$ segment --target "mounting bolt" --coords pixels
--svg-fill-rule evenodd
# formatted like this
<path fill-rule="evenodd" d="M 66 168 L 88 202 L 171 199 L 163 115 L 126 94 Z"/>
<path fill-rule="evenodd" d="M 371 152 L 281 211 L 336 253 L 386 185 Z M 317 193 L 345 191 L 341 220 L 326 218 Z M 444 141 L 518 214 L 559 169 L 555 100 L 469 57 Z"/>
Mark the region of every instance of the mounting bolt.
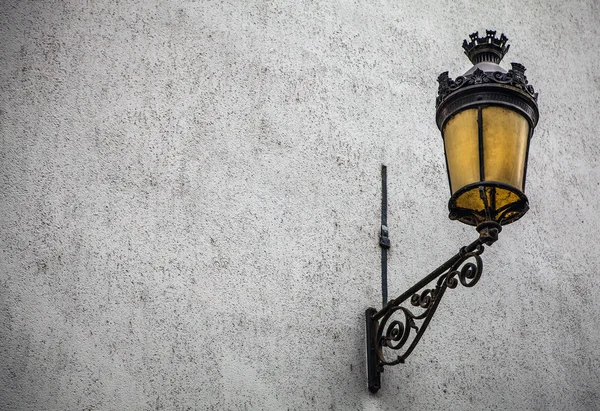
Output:
<path fill-rule="evenodd" d="M 383 248 L 388 249 L 391 247 L 391 243 L 389 237 L 389 230 L 387 226 L 382 224 L 381 228 L 380 237 L 380 246 Z"/>

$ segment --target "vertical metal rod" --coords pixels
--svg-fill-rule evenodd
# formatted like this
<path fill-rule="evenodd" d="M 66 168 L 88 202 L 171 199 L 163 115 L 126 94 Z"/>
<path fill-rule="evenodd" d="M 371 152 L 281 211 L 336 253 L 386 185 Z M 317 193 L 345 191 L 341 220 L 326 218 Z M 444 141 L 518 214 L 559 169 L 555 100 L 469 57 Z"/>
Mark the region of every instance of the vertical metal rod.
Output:
<path fill-rule="evenodd" d="M 480 105 L 478 108 L 478 146 L 479 152 L 480 174 L 480 182 L 485 180 L 484 150 L 483 143 L 483 125 L 482 112 L 482 108 Z"/>
<path fill-rule="evenodd" d="M 387 167 L 382 164 L 382 195 L 381 218 L 380 244 L 381 250 L 381 264 L 382 286 L 382 299 L 383 307 L 387 306 L 388 296 L 387 273 L 387 250 L 390 248 L 389 231 L 387 223 Z"/>
<path fill-rule="evenodd" d="M 533 133 L 533 129 L 530 124 L 528 137 L 526 153 L 525 162 L 525 167 L 523 173 L 523 179 L 522 190 L 523 194 L 525 192 L 525 188 L 527 172 L 528 159 L 529 155 L 530 141 L 532 137 Z"/>

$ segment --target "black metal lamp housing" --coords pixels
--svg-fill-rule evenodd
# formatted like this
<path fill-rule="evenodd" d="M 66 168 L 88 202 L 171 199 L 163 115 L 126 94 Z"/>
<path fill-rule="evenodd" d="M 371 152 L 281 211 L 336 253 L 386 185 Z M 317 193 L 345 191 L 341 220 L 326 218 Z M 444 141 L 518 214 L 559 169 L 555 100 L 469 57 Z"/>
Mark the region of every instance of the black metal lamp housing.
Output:
<path fill-rule="evenodd" d="M 391 245 L 387 223 L 386 167 L 382 168 L 383 184 L 382 221 L 380 244 L 382 248 L 382 285 L 383 309 L 370 308 L 366 309 L 366 327 L 368 388 L 372 393 L 380 389 L 380 377 L 384 367 L 403 363 L 417 345 L 430 322 L 445 292 L 458 286 L 471 287 L 477 283 L 482 273 L 483 265 L 481 256 L 485 245 L 492 245 L 497 239 L 502 226 L 513 222 L 522 217 L 529 209 L 528 200 L 524 193 L 530 140 L 538 120 L 537 94 L 527 80 L 524 65 L 511 62 L 512 68 L 506 71 L 499 64 L 509 48 L 506 36 L 496 37 L 496 32 L 487 30 L 484 38 L 476 32 L 470 35 L 470 42 L 464 41 L 463 48 L 474 66 L 463 75 L 451 80 L 446 71 L 438 77 L 439 86 L 436 104 L 436 120 L 443 137 L 451 197 L 449 203 L 450 218 L 476 227 L 479 234 L 478 238 L 395 299 L 387 302 L 387 251 Z M 394 351 L 399 353 L 395 356 L 390 356 Z"/>
<path fill-rule="evenodd" d="M 474 226 L 490 221 L 502 225 L 508 224 L 522 217 L 529 208 L 527 198 L 524 193 L 530 140 L 538 120 L 537 94 L 527 80 L 524 66 L 518 63 L 511 63 L 512 68 L 506 72 L 499 64 L 509 48 L 506 36 L 496 37 L 496 32 L 487 30 L 485 37 L 479 37 L 477 32 L 470 35 L 471 42 L 463 41 L 465 53 L 474 65 L 463 75 L 452 80 L 445 71 L 438 78 L 439 85 L 437 101 L 436 120 L 443 137 L 451 196 L 449 203 L 450 218 Z"/>

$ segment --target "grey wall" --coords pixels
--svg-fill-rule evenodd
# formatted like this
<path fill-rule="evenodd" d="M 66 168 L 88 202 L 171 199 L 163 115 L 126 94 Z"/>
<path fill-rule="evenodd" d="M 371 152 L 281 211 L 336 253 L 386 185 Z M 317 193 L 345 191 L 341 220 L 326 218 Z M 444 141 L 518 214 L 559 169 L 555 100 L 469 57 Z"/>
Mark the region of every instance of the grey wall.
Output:
<path fill-rule="evenodd" d="M 0 27 L 0 410 L 186 410 L 594 410 L 600 407 L 600 304 L 598 266 L 600 151 L 600 3 L 596 1 L 274 1 L 1 1 Z M 473 229 L 447 219 L 448 190 L 441 138 L 434 122 L 437 74 L 448 69 L 453 77 L 471 67 L 459 46 L 470 32 L 488 28 L 507 33 L 512 47 L 504 63 L 521 61 L 539 94 L 541 118 L 532 143 L 527 191 L 532 210 L 520 221 L 505 228 L 498 243 L 486 251 L 484 275 L 476 288 L 449 291 L 421 344 L 405 364 L 384 371 L 382 391 L 373 396 L 366 390 L 363 310 L 381 302 L 378 233 L 381 164 L 388 164 L 391 226 L 390 295 L 398 294 L 477 236 Z"/>

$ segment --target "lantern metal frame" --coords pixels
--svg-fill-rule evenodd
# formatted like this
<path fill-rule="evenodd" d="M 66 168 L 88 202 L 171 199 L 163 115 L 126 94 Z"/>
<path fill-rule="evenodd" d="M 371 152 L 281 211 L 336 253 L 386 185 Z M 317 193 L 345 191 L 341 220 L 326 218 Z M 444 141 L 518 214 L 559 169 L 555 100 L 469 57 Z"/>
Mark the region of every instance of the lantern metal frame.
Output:
<path fill-rule="evenodd" d="M 525 75 L 526 68 L 522 64 L 513 62 L 510 70 L 506 71 L 498 65 L 510 47 L 507 43 L 508 39 L 504 34 L 496 39 L 496 31 L 486 30 L 486 36 L 482 37 L 476 32 L 470 35 L 471 42 L 463 41 L 463 48 L 465 53 L 474 65 L 465 75 L 450 79 L 447 71 L 440 74 L 438 78 L 439 87 L 436 102 L 436 120 L 439 130 L 443 133 L 444 127 L 448 120 L 463 110 L 478 109 L 480 159 L 483 151 L 481 114 L 483 108 L 492 106 L 508 108 L 522 115 L 529 122 L 529 129 L 522 190 L 499 182 L 485 181 L 483 185 L 491 187 L 494 193 L 496 188 L 504 188 L 515 194 L 519 200 L 512 204 L 507 209 L 497 210 L 493 207 L 485 207 L 481 215 L 472 210 L 459 208 L 455 202 L 461 194 L 482 184 L 477 183 L 462 188 L 451 194 L 448 206 L 450 212 L 449 219 L 458 220 L 466 224 L 475 226 L 482 220 L 494 219 L 504 225 L 514 222 L 523 216 L 529 209 L 528 200 L 524 192 L 526 181 L 530 141 L 539 118 L 537 102 L 538 94 Z M 483 182 L 485 176 L 484 163 L 480 160 L 480 177 Z M 448 179 L 450 186 L 450 175 L 447 163 Z"/>
<path fill-rule="evenodd" d="M 366 347 L 368 387 L 371 392 L 376 393 L 381 387 L 381 374 L 385 367 L 403 363 L 420 341 L 447 290 L 456 288 L 459 283 L 466 288 L 476 285 L 482 275 L 483 263 L 481 255 L 486 247 L 497 241 L 503 225 L 509 224 L 523 216 L 529 208 L 527 198 L 522 190 L 500 182 L 483 181 L 465 186 L 451 194 L 449 204 L 450 218 L 476 227 L 480 237 L 465 247 L 402 294 L 387 302 L 387 252 L 391 245 L 387 223 L 387 209 L 386 166 L 382 167 L 382 212 L 380 238 L 380 245 L 382 249 L 382 283 L 383 309 L 370 308 L 366 309 Z M 537 94 L 524 75 L 525 67 L 518 63 L 512 63 L 512 69 L 507 72 L 497 65 L 508 50 L 507 39 L 503 33 L 498 40 L 495 31 L 486 30 L 486 36 L 480 38 L 477 32 L 470 35 L 471 42 L 464 41 L 463 47 L 474 67 L 465 74 L 452 80 L 445 71 L 438 78 L 439 85 L 436 103 L 436 121 L 440 131 L 451 117 L 466 109 L 478 108 L 480 149 L 481 157 L 481 111 L 483 107 L 496 106 L 508 108 L 521 114 L 530 123 L 522 187 L 524 191 L 529 153 L 529 143 L 538 120 Z M 488 207 L 486 189 L 491 187 L 492 193 L 498 188 L 507 189 L 518 195 L 518 200 L 502 210 Z M 461 209 L 456 206 L 456 198 L 465 191 L 477 188 L 484 205 L 483 215 L 474 215 L 472 210 Z M 386 350 L 401 352 L 393 358 L 385 357 Z M 411 309 L 402 305 L 410 301 Z"/>

